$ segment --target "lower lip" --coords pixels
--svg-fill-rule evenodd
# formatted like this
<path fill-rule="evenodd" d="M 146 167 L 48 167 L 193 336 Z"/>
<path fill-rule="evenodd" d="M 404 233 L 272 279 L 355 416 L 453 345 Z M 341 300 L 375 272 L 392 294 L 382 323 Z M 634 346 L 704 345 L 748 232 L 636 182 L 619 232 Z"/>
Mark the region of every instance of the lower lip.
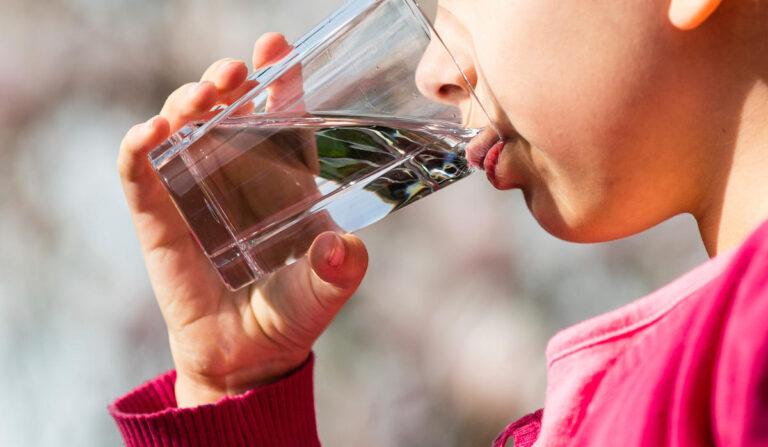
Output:
<path fill-rule="evenodd" d="M 500 155 L 504 147 L 504 142 L 500 141 L 493 146 L 486 155 L 483 163 L 483 167 L 486 172 L 489 181 L 496 187 L 496 167 L 498 163 Z"/>

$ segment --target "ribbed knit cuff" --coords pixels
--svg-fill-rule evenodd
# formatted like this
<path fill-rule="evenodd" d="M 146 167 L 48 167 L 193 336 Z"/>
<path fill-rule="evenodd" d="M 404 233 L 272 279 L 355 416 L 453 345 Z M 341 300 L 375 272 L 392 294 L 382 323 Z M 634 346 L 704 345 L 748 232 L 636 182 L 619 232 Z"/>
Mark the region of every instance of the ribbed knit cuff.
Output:
<path fill-rule="evenodd" d="M 531 414 L 527 415 L 515 422 L 511 424 L 501 433 L 497 437 L 493 443 L 493 447 L 505 447 L 509 438 L 513 439 L 515 447 L 531 447 L 538 439 L 542 424 L 543 410 L 541 409 Z"/>
<path fill-rule="evenodd" d="M 111 404 L 108 409 L 116 422 L 128 447 L 162 446 L 171 447 L 182 446 L 186 447 L 201 446 L 319 447 L 314 408 L 312 373 L 315 359 L 313 353 L 300 368 L 287 377 L 275 383 L 251 390 L 240 396 L 226 397 L 214 404 L 182 409 L 177 408 L 174 388 L 176 377 L 175 371 L 168 372 L 134 390 Z"/>

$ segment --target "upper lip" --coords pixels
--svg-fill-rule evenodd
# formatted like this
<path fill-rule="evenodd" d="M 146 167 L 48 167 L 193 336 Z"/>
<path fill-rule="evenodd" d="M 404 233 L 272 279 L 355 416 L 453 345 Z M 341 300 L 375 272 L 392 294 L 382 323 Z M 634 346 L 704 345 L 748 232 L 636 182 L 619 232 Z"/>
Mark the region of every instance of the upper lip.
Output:
<path fill-rule="evenodd" d="M 479 134 L 475 138 L 471 140 L 466 149 L 466 156 L 471 166 L 482 169 L 484 164 L 485 159 L 488 153 L 494 145 L 502 140 L 497 132 L 492 128 L 486 128 Z"/>

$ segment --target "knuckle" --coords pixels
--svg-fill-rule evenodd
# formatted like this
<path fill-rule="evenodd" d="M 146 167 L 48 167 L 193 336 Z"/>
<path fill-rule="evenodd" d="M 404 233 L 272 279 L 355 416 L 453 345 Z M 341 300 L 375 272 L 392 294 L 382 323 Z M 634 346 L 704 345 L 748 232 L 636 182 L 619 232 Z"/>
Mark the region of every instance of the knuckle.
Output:
<path fill-rule="evenodd" d="M 131 127 L 126 134 L 121 142 L 116 162 L 118 172 L 121 178 L 128 178 L 135 162 L 136 156 L 147 143 L 147 137 L 142 137 L 141 129 L 144 123 L 139 123 Z"/>
<path fill-rule="evenodd" d="M 194 87 L 200 83 L 197 82 L 190 82 L 184 84 L 178 88 L 169 96 L 168 100 L 174 102 L 184 98 L 189 92 Z"/>
<path fill-rule="evenodd" d="M 198 82 L 190 82 L 185 84 L 184 84 L 171 93 L 165 102 L 160 115 L 162 115 L 169 119 L 180 114 L 181 110 L 185 109 L 188 102 L 187 96 L 192 88 L 199 84 Z"/>
<path fill-rule="evenodd" d="M 121 179 L 126 179 L 129 177 L 130 169 L 130 165 L 131 163 L 129 157 L 122 150 L 118 155 L 116 163 L 117 171 Z"/>
<path fill-rule="evenodd" d="M 167 102 L 172 104 L 177 102 L 185 97 L 189 92 L 192 88 L 198 84 L 198 82 L 190 82 L 184 84 L 172 92 L 168 97 Z"/>
<path fill-rule="evenodd" d="M 201 81 L 211 80 L 217 73 L 220 67 L 224 66 L 227 63 L 231 61 L 235 61 L 235 59 L 227 57 L 228 58 L 223 58 L 218 60 L 210 65 L 204 72 L 201 78 Z"/>
<path fill-rule="evenodd" d="M 230 57 L 227 57 L 220 59 L 212 65 L 212 67 L 216 66 L 217 67 L 225 64 L 228 62 L 232 61 L 236 61 L 236 59 Z"/>
<path fill-rule="evenodd" d="M 123 138 L 120 144 L 119 149 L 120 154 L 130 151 L 136 146 L 136 140 L 137 142 L 140 126 L 143 124 L 139 123 L 131 127 Z"/>

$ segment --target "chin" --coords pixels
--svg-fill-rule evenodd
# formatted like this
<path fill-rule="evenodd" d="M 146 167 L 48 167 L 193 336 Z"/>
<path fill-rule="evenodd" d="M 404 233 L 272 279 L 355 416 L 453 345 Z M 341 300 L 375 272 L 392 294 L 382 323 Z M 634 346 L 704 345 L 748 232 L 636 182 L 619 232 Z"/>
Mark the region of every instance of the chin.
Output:
<path fill-rule="evenodd" d="M 643 230 L 634 231 L 629 230 L 627 226 L 617 225 L 618 220 L 610 218 L 604 211 L 605 207 L 594 207 L 597 212 L 591 212 L 575 207 L 571 207 L 564 211 L 565 207 L 557 205 L 547 193 L 545 197 L 538 197 L 523 188 L 523 191 L 527 206 L 539 225 L 552 236 L 565 241 L 577 243 L 595 243 L 611 241 L 633 235 Z"/>
<path fill-rule="evenodd" d="M 595 243 L 608 241 L 612 239 L 595 234 L 587 225 L 574 225 L 567 222 L 562 219 L 553 218 L 549 216 L 543 216 L 536 213 L 532 213 L 535 219 L 543 229 L 556 238 L 569 242 L 578 243 Z"/>

